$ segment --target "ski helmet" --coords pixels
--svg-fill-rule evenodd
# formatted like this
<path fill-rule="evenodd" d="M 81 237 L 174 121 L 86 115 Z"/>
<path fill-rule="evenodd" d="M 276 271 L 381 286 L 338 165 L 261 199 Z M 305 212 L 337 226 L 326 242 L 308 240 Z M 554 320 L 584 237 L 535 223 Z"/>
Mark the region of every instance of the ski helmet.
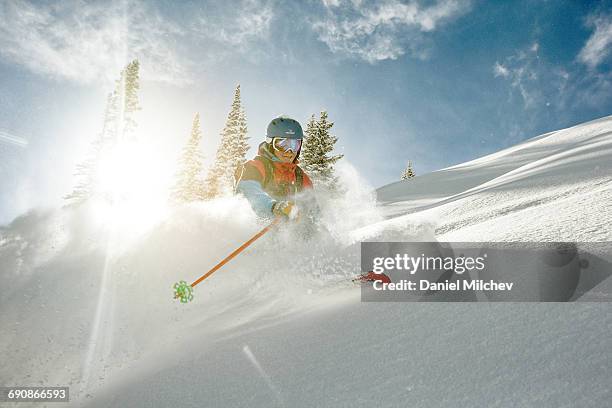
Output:
<path fill-rule="evenodd" d="M 298 121 L 295 120 L 288 117 L 278 117 L 271 121 L 267 128 L 267 132 L 266 137 L 270 139 L 277 138 L 299 139 L 303 139 L 303 133 L 302 128 Z"/>

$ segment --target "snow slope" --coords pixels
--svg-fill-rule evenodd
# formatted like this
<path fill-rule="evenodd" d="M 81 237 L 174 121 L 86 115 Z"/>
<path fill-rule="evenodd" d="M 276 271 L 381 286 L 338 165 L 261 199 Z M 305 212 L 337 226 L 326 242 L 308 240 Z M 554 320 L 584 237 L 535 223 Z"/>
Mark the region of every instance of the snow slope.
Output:
<path fill-rule="evenodd" d="M 439 240 L 455 241 L 462 240 L 475 241 L 482 240 L 549 241 L 562 240 L 585 241 L 610 241 L 612 236 L 609 226 L 612 218 L 612 117 L 607 117 L 585 124 L 535 137 L 515 146 L 478 159 L 421 176 L 409 181 L 394 183 L 381 188 L 376 192 L 388 218 L 409 218 L 414 214 L 436 222 L 436 235 Z"/>
<path fill-rule="evenodd" d="M 516 146 L 476 160 L 378 189 L 378 207 L 355 171 L 348 166 L 341 168 L 341 177 L 347 185 L 347 198 L 324 203 L 324 221 L 331 233 L 303 242 L 287 229 L 266 236 L 196 289 L 194 302 L 184 305 L 171 300 L 171 284 L 180 279 L 193 280 L 260 228 L 242 199 L 230 199 L 177 209 L 143 228 L 129 228 L 129 219 L 95 222 L 88 207 L 26 214 L 0 230 L 0 349 L 4 352 L 0 372 L 0 385 L 70 385 L 71 406 L 106 407 L 272 407 L 537 406 L 606 406 L 610 400 L 612 310 L 608 303 L 534 304 L 360 303 L 358 288 L 345 281 L 359 270 L 359 240 L 547 240 L 610 241 L 612 166 L 612 116 L 537 137 Z"/>

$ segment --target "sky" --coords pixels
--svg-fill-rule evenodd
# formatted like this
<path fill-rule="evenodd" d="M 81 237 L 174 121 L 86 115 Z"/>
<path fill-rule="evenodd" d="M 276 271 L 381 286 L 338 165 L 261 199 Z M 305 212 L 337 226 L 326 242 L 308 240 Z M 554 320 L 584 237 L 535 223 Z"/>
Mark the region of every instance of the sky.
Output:
<path fill-rule="evenodd" d="M 137 57 L 141 63 L 141 106 L 138 129 L 164 172 L 150 175 L 151 182 L 161 185 L 170 181 L 178 156 L 189 135 L 193 114 L 201 113 L 205 164 L 213 159 L 236 85 L 240 84 L 253 150 L 263 138 L 268 121 L 279 115 L 290 115 L 304 124 L 311 115 L 327 109 L 338 141 L 335 148 L 375 188 L 398 180 L 409 159 L 419 175 L 491 153 L 536 135 L 612 114 L 612 5 L 610 1 L 500 1 L 452 0 L 408 1 L 323 0 L 299 1 L 244 0 L 223 2 L 130 0 L 39 2 L 8 0 L 0 3 L 0 225 L 31 209 L 58 206 L 74 182 L 72 174 L 101 127 L 105 101 L 123 65 Z"/>

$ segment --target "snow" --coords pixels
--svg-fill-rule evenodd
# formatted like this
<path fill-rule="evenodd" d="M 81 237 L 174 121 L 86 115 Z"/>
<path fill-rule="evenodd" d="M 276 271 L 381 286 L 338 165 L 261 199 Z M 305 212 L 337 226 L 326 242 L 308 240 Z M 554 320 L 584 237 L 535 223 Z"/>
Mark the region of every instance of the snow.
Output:
<path fill-rule="evenodd" d="M 611 241 L 612 117 L 606 118 L 543 135 L 486 157 L 377 189 L 378 205 L 355 169 L 344 163 L 338 174 L 347 189 L 344 199 L 323 199 L 323 220 L 329 231 L 304 242 L 290 227 L 268 234 L 195 289 L 195 301 L 185 305 L 172 300 L 171 285 L 179 280 L 193 281 L 261 228 L 243 199 L 223 199 L 150 214 L 152 219 L 131 223 L 129 215 L 98 221 L 90 216 L 96 205 L 28 213 L 0 230 L 0 351 L 0 385 L 70 385 L 71 406 L 101 407 L 332 406 L 430 407 L 483 406 L 607 406 L 610 396 L 612 314 L 609 303 L 534 304 L 360 303 L 360 291 L 348 279 L 358 272 L 360 240 L 406 240 L 474 241 L 489 240 Z"/>
<path fill-rule="evenodd" d="M 611 241 L 612 233 L 609 227 L 612 216 L 612 133 L 612 119 L 607 117 L 589 123 L 539 136 L 515 146 L 475 160 L 418 177 L 412 180 L 390 184 L 378 190 L 378 197 L 388 218 L 403 219 L 407 218 L 435 220 L 437 239 L 443 241 L 484 241 L 489 240 L 512 241 Z"/>

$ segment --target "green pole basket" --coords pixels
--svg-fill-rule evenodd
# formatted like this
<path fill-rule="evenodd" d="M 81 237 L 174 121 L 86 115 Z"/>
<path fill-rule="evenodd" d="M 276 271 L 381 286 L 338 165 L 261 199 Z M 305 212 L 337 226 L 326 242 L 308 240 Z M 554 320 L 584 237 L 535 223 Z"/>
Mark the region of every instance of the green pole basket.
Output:
<path fill-rule="evenodd" d="M 193 290 L 192 286 L 183 280 L 178 282 L 173 285 L 174 293 L 174 299 L 180 299 L 180 303 L 187 303 L 193 300 Z"/>

